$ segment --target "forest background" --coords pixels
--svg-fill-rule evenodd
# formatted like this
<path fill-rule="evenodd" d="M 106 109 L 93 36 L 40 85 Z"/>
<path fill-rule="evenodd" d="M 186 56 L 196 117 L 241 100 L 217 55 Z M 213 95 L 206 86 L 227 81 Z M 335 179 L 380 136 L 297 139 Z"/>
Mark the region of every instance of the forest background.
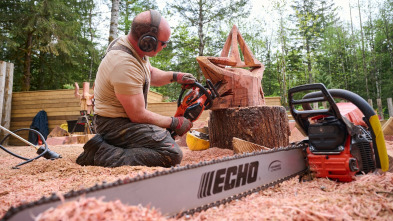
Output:
<path fill-rule="evenodd" d="M 72 88 L 74 82 L 94 81 L 96 72 L 109 42 L 114 38 L 128 33 L 133 17 L 140 12 L 153 8 L 158 10 L 171 23 L 172 35 L 169 44 L 159 55 L 151 59 L 152 65 L 164 70 L 173 70 L 192 73 L 202 82 L 204 80 L 196 60 L 196 56 L 219 56 L 231 27 L 235 24 L 257 59 L 264 63 L 265 69 L 262 85 L 266 96 L 281 96 L 282 104 L 287 106 L 287 90 L 295 86 L 310 83 L 323 83 L 329 88 L 337 88 L 346 89 L 357 93 L 366 99 L 385 99 L 393 96 L 393 0 L 346 0 L 346 11 L 333 0 L 273 0 L 269 1 L 255 0 L 134 0 L 128 1 L 110 0 L 3 0 L 0 3 L 0 60 L 15 63 L 14 80 L 14 91 L 21 91 Z M 179 85 L 172 84 L 151 89 L 161 93 L 171 101 L 175 100 L 180 92 Z"/>

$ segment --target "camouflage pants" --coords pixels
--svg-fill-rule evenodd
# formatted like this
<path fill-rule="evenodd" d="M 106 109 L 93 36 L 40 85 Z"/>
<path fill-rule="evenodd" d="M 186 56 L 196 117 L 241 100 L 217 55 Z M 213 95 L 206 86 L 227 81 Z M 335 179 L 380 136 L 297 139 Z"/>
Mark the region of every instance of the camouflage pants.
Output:
<path fill-rule="evenodd" d="M 110 118 L 99 116 L 95 116 L 95 122 L 97 135 L 88 141 L 83 147 L 84 151 L 79 156 L 76 161 L 79 165 L 91 165 L 107 167 L 116 167 L 126 165 L 137 166 L 135 165 L 170 167 L 180 163 L 182 158 L 182 153 L 179 147 L 172 138 L 167 130 L 154 125 L 133 123 L 127 118 Z"/>

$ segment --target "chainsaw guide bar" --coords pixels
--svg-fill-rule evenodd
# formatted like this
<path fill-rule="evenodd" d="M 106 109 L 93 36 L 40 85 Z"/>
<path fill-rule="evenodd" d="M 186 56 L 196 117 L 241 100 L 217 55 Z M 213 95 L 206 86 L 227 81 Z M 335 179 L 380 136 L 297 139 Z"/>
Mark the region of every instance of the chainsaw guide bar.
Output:
<path fill-rule="evenodd" d="M 50 208 L 54 208 L 63 203 L 61 198 L 67 201 L 75 200 L 82 196 L 98 198 L 104 196 L 104 201 L 120 200 L 124 205 L 136 205 L 149 206 L 157 209 L 164 215 L 175 217 L 193 214 L 246 196 L 277 184 L 308 171 L 305 149 L 309 146 L 306 142 L 291 143 L 288 147 L 231 156 L 216 160 L 202 162 L 190 165 L 174 167 L 167 170 L 141 175 L 131 178 L 127 178 L 110 183 L 97 184 L 92 187 L 76 191 L 72 190 L 60 197 L 54 193 L 49 197 L 43 197 L 36 201 L 10 208 L 1 220 L 32 220 L 40 214 Z"/>

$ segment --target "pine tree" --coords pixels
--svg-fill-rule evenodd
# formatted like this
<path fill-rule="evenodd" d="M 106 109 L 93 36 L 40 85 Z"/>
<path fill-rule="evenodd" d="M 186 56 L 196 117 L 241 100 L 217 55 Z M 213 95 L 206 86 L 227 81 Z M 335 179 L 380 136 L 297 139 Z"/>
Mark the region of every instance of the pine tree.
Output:
<path fill-rule="evenodd" d="M 222 23 L 237 17 L 247 17 L 249 13 L 248 0 L 240 0 L 232 1 L 228 0 L 222 1 L 218 4 L 216 0 L 180 0 L 170 4 L 168 7 L 174 10 L 181 15 L 181 16 L 191 29 L 197 30 L 198 42 L 199 43 L 198 50 L 198 56 L 205 56 L 205 49 L 207 45 L 211 44 L 214 35 L 219 30 Z M 197 72 L 197 79 L 201 80 L 201 73 Z"/>
<path fill-rule="evenodd" d="M 0 3 L 0 10 L 1 24 L 5 26 L 3 27 L 1 40 L 6 43 L 2 47 L 6 53 L 4 53 L 5 57 L 15 64 L 15 72 L 14 89 L 21 90 L 51 89 L 60 88 L 65 84 L 78 80 L 85 80 L 85 73 L 80 72 L 92 69 L 91 61 L 93 58 L 95 65 L 98 59 L 94 58 L 100 56 L 95 48 L 93 43 L 89 41 L 85 31 L 86 26 L 82 24 L 88 24 L 86 13 L 89 7 L 94 7 L 93 1 L 85 1 L 71 0 L 66 2 L 58 0 L 23 1 L 5 0 Z"/>
<path fill-rule="evenodd" d="M 306 77 L 309 83 L 314 83 L 313 74 L 313 65 L 315 58 L 315 52 L 320 44 L 321 38 L 321 34 L 323 31 L 323 25 L 322 12 L 321 14 L 322 7 L 320 7 L 320 1 L 306 0 L 296 0 L 294 5 L 292 6 L 295 11 L 295 16 L 294 20 L 298 29 L 294 30 L 295 35 L 299 37 L 300 42 L 298 44 L 302 50 L 305 50 L 305 58 L 307 66 L 305 70 L 306 72 Z"/>

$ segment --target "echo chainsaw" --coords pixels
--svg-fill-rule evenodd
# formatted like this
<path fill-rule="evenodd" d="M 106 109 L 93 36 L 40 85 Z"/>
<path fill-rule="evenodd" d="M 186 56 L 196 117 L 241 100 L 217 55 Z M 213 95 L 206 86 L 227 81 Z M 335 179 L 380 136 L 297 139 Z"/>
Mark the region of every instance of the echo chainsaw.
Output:
<path fill-rule="evenodd" d="M 353 181 L 355 175 L 372 172 L 379 168 L 386 172 L 389 166 L 387 153 L 380 123 L 372 108 L 358 95 L 348 91 L 335 89 L 327 90 L 323 84 L 309 84 L 290 89 L 288 93 L 290 110 L 300 130 L 306 135 L 308 139 L 279 148 L 237 155 L 191 165 L 174 167 L 167 170 L 121 180 L 111 183 L 98 184 L 90 188 L 70 192 L 60 197 L 55 194 L 49 197 L 44 197 L 37 201 L 10 208 L 2 220 L 31 220 L 51 207 L 55 207 L 62 203 L 61 198 L 67 201 L 76 200 L 79 196 L 103 198 L 107 201 L 120 200 L 123 204 L 149 206 L 160 210 L 162 214 L 170 216 L 179 216 L 187 214 L 191 214 L 232 201 L 277 184 L 296 176 L 309 174 L 343 182 Z M 310 105 L 316 102 L 327 102 L 326 109 L 313 109 Z M 348 103 L 336 104 L 334 99 L 346 99 Z M 307 91 L 312 91 L 303 96 Z"/>
<path fill-rule="evenodd" d="M 205 83 L 208 85 L 204 86 L 197 82 L 190 84 L 182 85 L 182 89 L 179 96 L 177 103 L 177 108 L 176 112 L 174 116 L 177 117 L 183 116 L 184 117 L 192 122 L 196 121 L 201 115 L 204 110 L 208 110 L 213 104 L 213 100 L 219 96 L 217 89 L 220 87 L 221 83 L 220 81 L 214 85 L 208 78 Z M 176 135 L 174 131 L 169 131 L 174 138 Z M 184 96 L 184 94 L 189 88 L 189 90 Z"/>

